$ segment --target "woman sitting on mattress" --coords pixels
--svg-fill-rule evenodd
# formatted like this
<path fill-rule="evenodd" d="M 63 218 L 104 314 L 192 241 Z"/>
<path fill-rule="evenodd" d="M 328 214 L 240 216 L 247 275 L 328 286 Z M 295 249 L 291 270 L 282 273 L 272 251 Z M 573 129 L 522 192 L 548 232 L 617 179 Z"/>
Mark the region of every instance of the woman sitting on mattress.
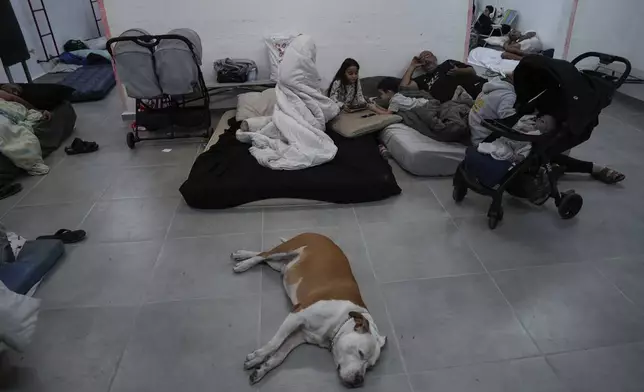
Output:
<path fill-rule="evenodd" d="M 532 54 L 537 54 L 541 52 L 543 48 L 542 44 L 535 31 L 528 31 L 524 34 L 517 30 L 512 30 L 508 35 L 509 41 L 504 44 L 503 47 L 505 51 L 502 55 L 503 59 L 515 60 L 520 61 L 524 56 Z"/>

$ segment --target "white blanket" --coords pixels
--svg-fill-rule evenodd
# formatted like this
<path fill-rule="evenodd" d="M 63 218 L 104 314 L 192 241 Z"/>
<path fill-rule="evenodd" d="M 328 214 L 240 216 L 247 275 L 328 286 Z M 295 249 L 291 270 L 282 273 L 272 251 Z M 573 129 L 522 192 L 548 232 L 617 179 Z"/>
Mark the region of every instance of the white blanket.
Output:
<path fill-rule="evenodd" d="M 501 56 L 503 52 L 493 49 L 481 47 L 477 47 L 470 52 L 467 62 L 472 65 L 484 67 L 498 73 L 506 75 L 512 73 L 520 61 L 502 59 Z"/>
<path fill-rule="evenodd" d="M 244 127 L 248 129 L 237 131 L 236 137 L 239 141 L 252 144 L 249 150 L 261 165 L 277 170 L 296 170 L 319 165 L 332 160 L 335 156 L 337 149 L 330 137 L 325 132 L 325 125 L 339 113 L 340 107 L 320 92 L 320 77 L 315 65 L 316 47 L 311 37 L 302 35 L 292 41 L 285 54 L 279 68 L 279 74 L 276 87 L 276 95 L 277 99 L 274 112 L 269 122 L 248 120 Z"/>

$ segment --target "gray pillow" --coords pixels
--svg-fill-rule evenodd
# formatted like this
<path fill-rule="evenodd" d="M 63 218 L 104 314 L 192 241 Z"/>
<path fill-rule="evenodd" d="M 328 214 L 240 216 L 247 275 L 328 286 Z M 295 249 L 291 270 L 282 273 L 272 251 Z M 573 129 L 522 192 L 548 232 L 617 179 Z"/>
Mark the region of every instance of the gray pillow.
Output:
<path fill-rule="evenodd" d="M 402 118 L 397 115 L 373 115 L 374 113 L 369 110 L 362 111 L 351 113 L 342 112 L 331 121 L 330 125 L 331 129 L 345 137 L 349 138 L 353 138 L 373 132 L 381 131 L 389 125 L 401 122 Z"/>

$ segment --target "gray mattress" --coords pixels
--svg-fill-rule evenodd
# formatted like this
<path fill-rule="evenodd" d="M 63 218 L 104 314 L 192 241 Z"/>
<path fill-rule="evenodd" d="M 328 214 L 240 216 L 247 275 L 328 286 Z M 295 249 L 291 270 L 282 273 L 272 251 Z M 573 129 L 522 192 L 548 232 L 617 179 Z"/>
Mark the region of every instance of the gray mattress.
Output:
<path fill-rule="evenodd" d="M 403 124 L 392 124 L 380 133 L 380 139 L 390 152 L 393 158 L 402 168 L 415 175 L 422 176 L 450 176 L 454 174 L 458 165 L 465 157 L 465 146 L 455 143 L 445 143 L 436 141 Z"/>

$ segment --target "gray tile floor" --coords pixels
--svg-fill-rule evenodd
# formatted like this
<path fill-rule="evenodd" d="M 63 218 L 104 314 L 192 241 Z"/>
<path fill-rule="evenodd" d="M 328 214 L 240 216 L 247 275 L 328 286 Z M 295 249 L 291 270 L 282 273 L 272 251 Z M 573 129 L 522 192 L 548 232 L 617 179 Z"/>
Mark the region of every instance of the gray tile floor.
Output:
<path fill-rule="evenodd" d="M 69 158 L 59 151 L 48 159 L 53 171 L 46 177 L 24 179 L 25 192 L 0 202 L 0 214 L 5 225 L 31 238 L 61 228 L 84 228 L 89 236 L 83 244 L 67 247 L 67 255 L 36 293 L 43 301 L 36 339 L 27 354 L 11 356 L 5 366 L 0 389 L 27 391 L 298 391 L 341 391 L 329 353 L 313 347 L 302 347 L 256 387 L 249 386 L 241 364 L 245 355 L 270 338 L 288 310 L 277 274 L 261 268 L 239 275 L 233 274 L 228 256 L 232 250 L 268 248 L 304 230 L 330 235 L 346 251 L 372 314 L 390 339 L 379 363 L 367 379 L 365 391 L 459 392 L 466 391 L 595 392 L 644 391 L 644 183 L 644 109 L 622 98 L 605 112 L 591 140 L 572 154 L 612 165 L 628 174 L 622 185 L 606 186 L 583 177 L 566 177 L 561 188 L 573 187 L 584 196 L 585 206 L 576 220 L 560 221 L 551 203 L 539 209 L 508 198 L 504 223 L 494 232 L 488 230 L 484 216 L 489 200 L 471 194 L 458 206 L 452 202 L 450 179 L 417 179 L 393 167 L 404 192 L 400 197 L 365 205 L 270 209 L 241 209 L 218 212 L 193 211 L 185 205 L 177 191 L 202 145 L 194 142 L 146 143 L 131 151 L 126 148 L 116 93 L 104 101 L 79 105 L 78 136 L 101 144 L 99 153 Z"/>

